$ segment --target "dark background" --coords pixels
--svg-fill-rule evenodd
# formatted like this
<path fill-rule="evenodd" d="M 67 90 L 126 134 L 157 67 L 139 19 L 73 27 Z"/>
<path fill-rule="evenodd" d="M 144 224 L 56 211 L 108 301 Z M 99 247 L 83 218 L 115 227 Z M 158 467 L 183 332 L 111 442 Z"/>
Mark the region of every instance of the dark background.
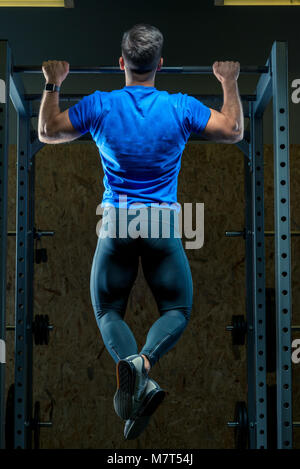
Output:
<path fill-rule="evenodd" d="M 242 238 L 225 238 L 225 231 L 242 230 L 244 226 L 244 164 L 242 152 L 234 145 L 188 143 L 184 152 L 178 188 L 178 202 L 205 203 L 205 240 L 202 250 L 187 250 L 194 283 L 194 304 L 190 324 L 181 340 L 152 370 L 152 376 L 167 392 L 167 397 L 140 438 L 129 442 L 123 439 L 123 423 L 114 413 L 112 400 L 116 384 L 114 362 L 105 349 L 95 321 L 89 295 L 89 276 L 96 243 L 97 207 L 101 201 L 103 172 L 96 145 L 77 142 L 69 145 L 47 145 L 36 155 L 36 228 L 55 231 L 55 237 L 41 240 L 48 253 L 48 263 L 35 265 L 34 314 L 49 314 L 53 329 L 48 347 L 34 347 L 34 401 L 40 401 L 42 421 L 53 420 L 53 429 L 41 429 L 41 448 L 234 448 L 234 432 L 226 427 L 226 422 L 232 420 L 236 401 L 247 400 L 246 347 L 232 348 L 230 334 L 224 331 L 233 314 L 245 314 L 245 244 Z M 48 59 L 67 59 L 72 66 L 118 65 L 122 32 L 138 22 L 147 22 L 159 26 L 165 37 L 164 57 L 166 66 L 187 65 L 210 65 L 216 60 L 239 60 L 242 65 L 263 65 L 268 57 L 274 40 L 289 40 L 290 81 L 300 77 L 298 57 L 300 7 L 213 7 L 213 1 L 181 2 L 162 1 L 140 2 L 75 0 L 75 9 L 0 9 L 0 37 L 10 40 L 15 64 L 37 65 Z M 135 333 L 139 347 L 143 345 L 147 331 L 158 315 L 153 297 L 140 270 L 129 299 L 126 320 Z M 213 76 L 157 76 L 158 89 L 203 94 L 221 93 L 220 85 Z M 63 85 L 63 92 L 91 93 L 96 89 L 108 90 L 124 86 L 123 76 L 70 76 Z M 300 198 L 300 146 L 291 144 L 291 230 L 300 230 L 299 202 Z M 274 229 L 273 189 L 273 146 L 265 144 L 265 230 Z M 299 236 L 292 239 L 293 324 L 300 324 L 299 304 L 300 300 Z M 15 239 L 8 237 L 7 323 L 14 324 Z M 15 230 L 16 180 L 16 145 L 10 145 L 8 230 Z M 266 240 L 266 287 L 274 286 L 274 240 L 270 236 Z M 300 420 L 300 382 L 299 365 L 293 365 L 293 402 L 294 420 Z M 14 336 L 7 334 L 7 388 L 14 380 Z M 298 130 L 300 105 L 290 103 L 291 143 L 299 143 Z M 41 76 L 25 76 L 26 92 L 41 92 L 44 83 Z M 253 93 L 258 77 L 240 76 L 241 93 Z M 265 118 L 265 142 L 272 143 L 272 115 L 270 106 Z M 11 113 L 11 143 L 15 143 L 15 115 Z M 293 446 L 300 449 L 300 432 L 295 429 Z M 271 373 L 267 382 L 273 383 L 276 377 Z"/>
<path fill-rule="evenodd" d="M 188 1 L 183 4 L 168 0 L 145 2 L 138 1 L 84 0 L 75 0 L 75 9 L 51 8 L 1 8 L 1 37 L 9 39 L 13 49 L 16 64 L 40 64 L 44 59 L 59 58 L 67 60 L 74 64 L 91 65 L 108 65 L 117 64 L 120 48 L 121 33 L 137 22 L 147 22 L 160 28 L 165 36 L 165 45 L 164 54 L 168 65 L 207 65 L 219 58 L 234 58 L 244 64 L 263 64 L 274 39 L 288 40 L 290 47 L 290 71 L 296 73 L 300 71 L 299 56 L 299 22 L 300 8 L 294 7 L 214 7 L 214 0 Z"/>
<path fill-rule="evenodd" d="M 300 77 L 299 45 L 299 29 L 300 7 L 215 7 L 213 0 L 190 1 L 183 3 L 166 0 L 146 2 L 137 1 L 75 0 L 75 9 L 53 8 L 0 8 L 0 37 L 9 40 L 13 51 L 15 65 L 40 65 L 44 60 L 55 59 L 69 61 L 71 65 L 94 66 L 117 66 L 120 53 L 120 43 L 123 32 L 139 21 L 156 25 L 163 33 L 165 38 L 164 57 L 166 66 L 193 65 L 210 65 L 216 60 L 238 60 L 243 65 L 264 65 L 268 57 L 274 40 L 287 40 L 289 45 L 289 61 L 290 81 Z M 157 87 L 171 92 L 182 91 L 190 93 L 221 93 L 220 87 L 215 77 L 195 76 L 178 77 L 160 77 L 157 81 Z M 115 77 L 99 76 L 95 77 L 81 76 L 71 76 L 64 84 L 63 91 L 90 93 L 97 89 L 108 90 L 124 86 L 123 76 Z M 297 130 L 300 123 L 300 105 L 291 104 L 291 143 L 298 143 L 299 139 Z M 41 92 L 43 85 L 43 78 L 34 76 L 24 78 L 27 92 Z M 257 77 L 241 76 L 240 87 L 242 93 L 254 93 Z M 270 144 L 272 140 L 271 113 L 267 111 L 265 141 Z M 15 126 L 13 117 L 11 142 L 15 142 Z"/>

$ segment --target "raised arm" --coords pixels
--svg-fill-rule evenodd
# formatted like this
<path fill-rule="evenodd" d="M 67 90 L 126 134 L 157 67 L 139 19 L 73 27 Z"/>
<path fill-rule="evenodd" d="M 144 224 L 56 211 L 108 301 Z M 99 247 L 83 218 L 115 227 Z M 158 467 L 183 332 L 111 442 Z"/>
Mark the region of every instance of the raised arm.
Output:
<path fill-rule="evenodd" d="M 213 65 L 213 71 L 218 80 L 220 81 L 223 89 L 223 106 L 220 112 L 211 109 L 211 116 L 202 134 L 204 138 L 220 143 L 237 143 L 243 139 L 244 129 L 244 122 L 243 109 L 239 94 L 238 86 L 237 82 L 241 65 L 237 62 L 227 62 L 215 62 Z"/>
<path fill-rule="evenodd" d="M 61 112 L 59 106 L 59 92 L 55 91 L 44 91 L 42 99 L 39 113 L 38 128 L 39 140 L 44 143 L 53 144 L 64 143 L 72 141 L 80 137 L 81 133 L 74 129 L 72 123 L 70 122 L 68 110 Z M 60 87 L 67 76 L 69 72 L 69 63 L 62 61 L 48 61 L 43 63 L 43 72 L 47 83 L 54 84 Z"/>

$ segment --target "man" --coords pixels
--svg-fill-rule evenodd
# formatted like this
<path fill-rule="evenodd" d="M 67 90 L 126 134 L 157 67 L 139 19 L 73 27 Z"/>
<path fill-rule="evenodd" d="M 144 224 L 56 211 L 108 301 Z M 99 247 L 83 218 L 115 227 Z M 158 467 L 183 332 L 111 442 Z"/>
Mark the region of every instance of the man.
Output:
<path fill-rule="evenodd" d="M 107 219 L 107 226 L 117 235 L 105 236 L 104 224 L 100 231 L 92 267 L 90 284 L 92 303 L 97 321 L 105 346 L 117 365 L 117 390 L 114 397 L 114 407 L 117 414 L 126 421 L 124 432 L 126 440 L 138 437 L 148 424 L 150 417 L 164 398 L 165 393 L 156 382 L 147 376 L 151 368 L 179 340 L 189 321 L 192 307 L 193 290 L 190 268 L 179 236 L 176 221 L 177 205 L 177 182 L 182 152 L 191 132 L 200 133 L 205 139 L 234 144 L 243 138 L 243 113 L 237 83 L 239 72 L 239 62 L 214 62 L 212 71 L 223 86 L 224 100 L 221 112 L 208 108 L 194 98 L 182 93 L 171 94 L 155 89 L 155 76 L 163 64 L 162 52 L 163 36 L 157 28 L 146 24 L 138 24 L 124 34 L 122 41 L 122 55 L 119 60 L 120 69 L 125 71 L 126 87 L 110 92 L 96 92 L 84 98 L 74 106 L 61 113 L 59 106 L 59 88 L 69 73 L 69 64 L 62 61 L 49 61 L 42 63 L 47 86 L 42 99 L 39 117 L 39 137 L 42 142 L 53 144 L 68 142 L 76 139 L 86 132 L 90 132 L 99 149 L 104 172 L 104 182 L 105 190 L 102 203 Z M 149 330 L 144 348 L 138 353 L 136 341 L 124 318 L 128 297 L 137 274 L 139 258 L 141 258 L 144 275 L 154 295 L 160 315 Z M 150 209 L 145 227 L 157 230 L 155 235 L 124 236 L 120 234 L 120 225 L 125 223 L 127 230 L 132 214 L 129 209 L 134 206 Z M 170 213 L 168 225 L 173 234 L 167 237 L 161 235 L 164 223 L 154 210 Z M 126 199 L 125 206 L 120 203 L 122 197 Z"/>

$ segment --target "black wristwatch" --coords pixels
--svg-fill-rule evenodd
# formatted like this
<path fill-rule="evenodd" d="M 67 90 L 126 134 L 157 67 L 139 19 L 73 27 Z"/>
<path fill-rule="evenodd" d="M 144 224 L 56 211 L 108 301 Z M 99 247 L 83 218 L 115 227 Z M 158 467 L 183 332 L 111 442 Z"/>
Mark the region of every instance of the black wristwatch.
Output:
<path fill-rule="evenodd" d="M 60 91 L 60 87 L 54 84 L 50 84 L 48 82 L 45 86 L 44 90 L 46 91 L 55 92 L 55 91 L 58 92 Z"/>

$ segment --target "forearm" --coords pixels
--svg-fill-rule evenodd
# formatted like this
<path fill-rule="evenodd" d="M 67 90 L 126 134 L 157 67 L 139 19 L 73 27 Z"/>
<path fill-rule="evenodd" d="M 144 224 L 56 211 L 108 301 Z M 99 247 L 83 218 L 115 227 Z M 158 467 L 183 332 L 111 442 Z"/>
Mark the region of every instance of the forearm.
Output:
<path fill-rule="evenodd" d="M 59 101 L 59 93 L 55 91 L 55 92 L 44 91 L 40 107 L 39 115 L 38 128 L 39 134 L 40 136 L 49 134 L 51 131 L 51 125 L 55 118 L 60 114 Z"/>
<path fill-rule="evenodd" d="M 223 106 L 221 110 L 222 114 L 226 116 L 234 133 L 238 135 L 243 135 L 244 131 L 244 120 L 243 109 L 239 93 L 237 81 L 235 79 L 231 79 L 222 83 L 223 93 L 224 98 L 223 102 Z"/>

